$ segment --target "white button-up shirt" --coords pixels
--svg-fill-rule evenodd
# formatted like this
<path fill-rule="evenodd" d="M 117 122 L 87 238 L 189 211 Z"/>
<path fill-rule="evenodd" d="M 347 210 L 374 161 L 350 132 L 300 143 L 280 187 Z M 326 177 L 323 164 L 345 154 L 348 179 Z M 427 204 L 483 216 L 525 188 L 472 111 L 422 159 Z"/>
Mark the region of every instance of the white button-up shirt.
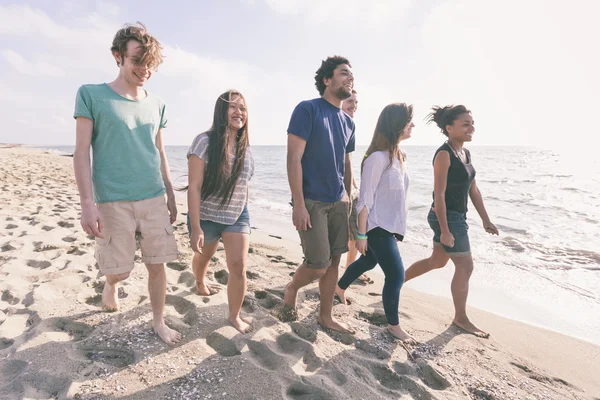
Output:
<path fill-rule="evenodd" d="M 394 159 L 390 167 L 390 153 L 386 151 L 378 151 L 371 154 L 364 162 L 361 178 L 360 197 L 357 206 L 358 213 L 367 206 L 368 215 L 367 232 L 377 227 L 384 229 L 391 233 L 405 235 L 408 210 L 407 199 L 407 193 L 409 185 L 409 177 L 406 167 L 406 160 L 402 164 L 398 159 Z"/>

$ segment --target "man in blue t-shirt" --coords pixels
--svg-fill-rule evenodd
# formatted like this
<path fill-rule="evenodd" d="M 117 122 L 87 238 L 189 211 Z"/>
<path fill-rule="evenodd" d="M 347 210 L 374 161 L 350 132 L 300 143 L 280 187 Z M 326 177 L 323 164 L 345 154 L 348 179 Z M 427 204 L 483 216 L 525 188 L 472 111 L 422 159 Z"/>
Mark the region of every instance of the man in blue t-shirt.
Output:
<path fill-rule="evenodd" d="M 287 285 L 284 300 L 285 305 L 279 317 L 285 321 L 297 319 L 296 303 L 298 290 L 318 279 L 320 291 L 320 314 L 317 321 L 322 327 L 345 333 L 354 333 L 347 326 L 333 319 L 332 312 L 334 293 L 338 278 L 338 268 L 342 254 L 348 251 L 348 232 L 349 202 L 352 180 L 351 155 L 355 147 L 355 128 L 352 119 L 341 108 L 343 100 L 351 97 L 354 80 L 349 61 L 343 57 L 335 56 L 323 61 L 315 76 L 315 84 L 321 97 L 299 103 L 293 112 L 288 129 L 287 169 L 293 204 L 293 223 L 299 233 L 304 255 L 304 262 L 297 270 L 292 281 Z"/>

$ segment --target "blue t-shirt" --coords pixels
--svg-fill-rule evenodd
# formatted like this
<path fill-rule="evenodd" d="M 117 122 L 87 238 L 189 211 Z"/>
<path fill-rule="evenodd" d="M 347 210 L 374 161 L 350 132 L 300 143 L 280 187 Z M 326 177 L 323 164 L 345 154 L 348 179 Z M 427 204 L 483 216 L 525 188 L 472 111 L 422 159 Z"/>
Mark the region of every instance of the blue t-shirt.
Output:
<path fill-rule="evenodd" d="M 299 103 L 294 110 L 288 128 L 288 134 L 293 134 L 307 141 L 306 146 L 302 159 L 303 185 L 303 196 L 308 199 L 325 202 L 335 202 L 341 200 L 345 191 L 344 184 L 345 154 L 355 150 L 355 125 L 351 118 L 340 108 L 336 107 L 323 98 L 317 98 Z"/>

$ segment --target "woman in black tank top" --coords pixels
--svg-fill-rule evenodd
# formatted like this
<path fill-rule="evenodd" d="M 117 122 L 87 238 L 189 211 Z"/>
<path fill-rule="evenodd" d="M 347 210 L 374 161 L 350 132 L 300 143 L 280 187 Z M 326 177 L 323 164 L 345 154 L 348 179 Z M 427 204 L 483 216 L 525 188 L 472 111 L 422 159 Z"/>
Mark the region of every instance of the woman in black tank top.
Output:
<path fill-rule="evenodd" d="M 473 264 L 468 233 L 468 226 L 466 221 L 467 205 L 469 196 L 483 222 L 484 229 L 491 234 L 498 234 L 498 230 L 491 222 L 486 212 L 481 194 L 475 182 L 475 169 L 472 163 L 470 152 L 462 146 L 466 142 L 470 142 L 475 131 L 473 119 L 469 110 L 461 105 L 456 106 L 434 107 L 428 118 L 428 122 L 435 122 L 448 139 L 435 153 L 433 162 L 434 170 L 434 181 L 433 202 L 428 217 L 428 222 L 434 233 L 434 247 L 431 257 L 414 263 L 406 271 L 406 282 L 431 270 L 444 267 L 450 258 L 455 265 L 455 271 L 451 286 L 451 290 L 455 307 L 454 325 L 479 337 L 489 337 L 489 334 L 476 327 L 469 319 L 466 313 L 466 306 L 470 277 L 473 270 Z"/>

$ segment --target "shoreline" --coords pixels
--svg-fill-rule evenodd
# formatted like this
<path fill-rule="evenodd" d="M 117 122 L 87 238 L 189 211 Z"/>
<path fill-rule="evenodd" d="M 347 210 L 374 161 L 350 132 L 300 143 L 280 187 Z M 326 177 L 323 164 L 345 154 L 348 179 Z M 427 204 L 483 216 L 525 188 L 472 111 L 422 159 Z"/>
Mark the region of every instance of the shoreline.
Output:
<path fill-rule="evenodd" d="M 248 289 L 243 311 L 256 328 L 252 334 L 241 335 L 226 323 L 227 300 L 225 291 L 210 297 L 196 296 L 192 290 L 194 280 L 189 264 L 191 256 L 185 224 L 185 198 L 178 200 L 179 216 L 174 225 L 181 254 L 180 260 L 167 265 L 167 322 L 184 334 L 182 344 L 172 348 L 164 345 L 148 327 L 151 315 L 146 286 L 146 271 L 139 263 L 123 286 L 122 311 L 112 314 L 101 312 L 97 295 L 102 283 L 94 264 L 92 240 L 80 230 L 78 219 L 79 205 L 70 159 L 36 149 L 0 147 L 0 248 L 0 372 L 0 398 L 144 399 L 149 398 L 238 398 L 242 393 L 249 398 L 320 398 L 523 399 L 594 399 L 600 397 L 600 385 L 594 372 L 600 369 L 600 346 L 470 307 L 471 318 L 493 335 L 489 340 L 476 338 L 450 326 L 453 307 L 450 300 L 404 287 L 401 302 L 401 323 L 421 344 L 409 349 L 390 339 L 381 323 L 381 276 L 373 273 L 374 285 L 352 285 L 348 294 L 354 301 L 351 306 L 334 305 L 334 315 L 355 327 L 357 335 L 341 335 L 320 329 L 315 322 L 319 299 L 317 284 L 311 284 L 299 295 L 299 322 L 282 324 L 276 317 L 281 304 L 281 292 L 301 258 L 300 246 L 254 222 L 248 266 Z M 217 251 L 208 276 L 223 287 L 226 268 L 223 251 Z"/>

